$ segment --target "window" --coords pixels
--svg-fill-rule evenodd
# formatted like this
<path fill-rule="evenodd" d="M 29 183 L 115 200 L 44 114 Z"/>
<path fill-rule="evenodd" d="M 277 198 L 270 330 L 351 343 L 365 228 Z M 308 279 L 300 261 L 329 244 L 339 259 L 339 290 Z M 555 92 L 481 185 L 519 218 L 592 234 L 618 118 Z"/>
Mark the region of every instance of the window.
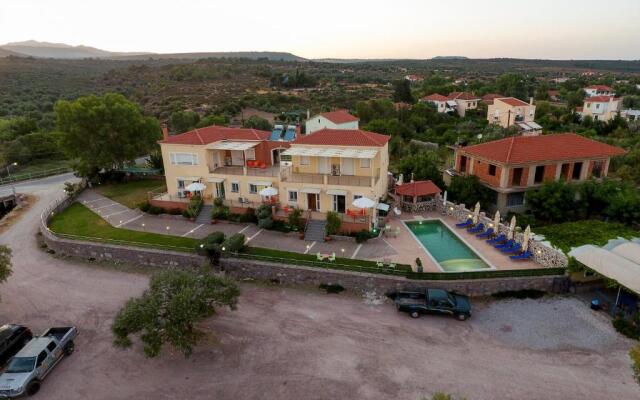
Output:
<path fill-rule="evenodd" d="M 49 352 L 51 352 L 56 348 L 56 344 L 52 341 L 47 345 L 47 350 L 48 348 Z"/>
<path fill-rule="evenodd" d="M 488 170 L 488 174 L 491 176 L 496 176 L 496 169 L 497 169 L 495 165 L 490 164 Z"/>
<path fill-rule="evenodd" d="M 252 194 L 257 194 L 258 190 L 258 189 L 257 185 L 253 184 L 249 184 L 249 193 Z"/>
<path fill-rule="evenodd" d="M 507 207 L 521 206 L 524 205 L 524 198 L 525 193 L 523 192 L 519 192 L 517 193 L 509 193 L 507 196 Z"/>
<path fill-rule="evenodd" d="M 462 172 L 466 172 L 467 158 L 466 156 L 461 156 L 460 159 L 460 171 Z"/>
<path fill-rule="evenodd" d="M 37 356 L 36 368 L 40 367 L 47 357 L 47 353 L 44 351 L 43 351 Z"/>
<path fill-rule="evenodd" d="M 246 160 L 255 160 L 255 148 L 252 148 L 245 150 L 245 156 Z"/>
<path fill-rule="evenodd" d="M 370 168 L 371 164 L 371 159 L 360 159 L 360 168 Z"/>
<path fill-rule="evenodd" d="M 518 186 L 521 184 L 521 180 L 523 172 L 523 168 L 514 168 L 513 171 L 512 181 L 512 185 L 517 186 Z"/>
<path fill-rule="evenodd" d="M 191 153 L 170 153 L 170 159 L 172 165 L 198 165 L 198 158 L 197 154 Z"/>
<path fill-rule="evenodd" d="M 308 165 L 310 164 L 310 160 L 309 156 L 301 156 L 300 159 L 300 164 L 303 165 Z"/>
<path fill-rule="evenodd" d="M 596 178 L 598 178 L 602 177 L 603 172 L 604 162 L 602 161 L 594 161 L 593 163 L 592 172 L 592 176 Z"/>
<path fill-rule="evenodd" d="M 575 180 L 579 180 L 581 175 L 583 162 L 575 162 L 574 165 L 572 175 L 572 179 Z"/>
<path fill-rule="evenodd" d="M 239 191 L 239 183 L 237 182 L 232 182 L 231 185 L 231 192 L 236 193 L 240 192 Z"/>
<path fill-rule="evenodd" d="M 561 178 L 565 180 L 568 180 L 570 165 L 571 164 L 565 163 L 561 165 Z"/>
<path fill-rule="evenodd" d="M 288 201 L 293 202 L 297 202 L 298 200 L 298 192 L 296 191 L 288 191 Z"/>
<path fill-rule="evenodd" d="M 544 178 L 545 166 L 536 166 L 535 170 L 534 183 L 542 183 Z"/>
<path fill-rule="evenodd" d="M 185 187 L 185 181 L 181 179 L 178 179 L 177 182 L 177 188 L 183 190 Z"/>
<path fill-rule="evenodd" d="M 353 197 L 353 199 L 354 201 L 358 199 L 363 197 L 362 195 L 358 195 L 354 194 Z"/>

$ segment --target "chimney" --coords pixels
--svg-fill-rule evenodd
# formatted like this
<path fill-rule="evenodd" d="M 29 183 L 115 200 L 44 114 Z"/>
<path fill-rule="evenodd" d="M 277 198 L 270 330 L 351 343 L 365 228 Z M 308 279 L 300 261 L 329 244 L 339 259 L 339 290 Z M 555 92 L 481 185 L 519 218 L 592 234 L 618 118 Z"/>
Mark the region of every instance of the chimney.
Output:
<path fill-rule="evenodd" d="M 163 140 L 168 140 L 169 138 L 169 134 L 168 127 L 166 123 L 162 123 L 161 126 L 163 136 Z"/>
<path fill-rule="evenodd" d="M 530 97 L 530 99 L 529 104 L 532 105 L 534 104 L 534 97 Z"/>

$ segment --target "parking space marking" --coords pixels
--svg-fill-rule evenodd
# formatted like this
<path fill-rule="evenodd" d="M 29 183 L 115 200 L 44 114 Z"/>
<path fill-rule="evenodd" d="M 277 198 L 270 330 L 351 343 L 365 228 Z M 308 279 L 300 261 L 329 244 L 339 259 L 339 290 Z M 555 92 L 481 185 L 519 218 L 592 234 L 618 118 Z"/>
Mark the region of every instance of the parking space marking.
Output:
<path fill-rule="evenodd" d="M 122 206 L 122 205 L 118 203 L 113 202 L 107 205 L 96 207 L 90 207 L 91 209 L 95 211 L 98 210 L 109 207 L 116 206 L 114 205 Z"/>
<path fill-rule="evenodd" d="M 263 232 L 263 229 L 260 229 L 257 233 L 250 237 L 246 240 L 245 244 L 247 243 L 253 239 L 261 233 Z"/>
<path fill-rule="evenodd" d="M 138 219 L 144 216 L 144 214 L 141 214 L 137 216 L 124 222 L 119 224 L 115 226 L 117 228 L 123 225 L 125 225 Z"/>
<path fill-rule="evenodd" d="M 85 200 L 84 199 L 83 204 L 88 204 L 96 202 L 106 200 L 110 200 L 106 198 L 97 198 L 99 199 L 89 200 Z"/>
<path fill-rule="evenodd" d="M 191 230 L 180 236 L 185 237 L 190 234 L 194 232 L 201 227 L 205 225 L 203 224 L 201 224 Z"/>
<path fill-rule="evenodd" d="M 351 257 L 351 259 L 355 259 L 355 258 L 360 250 L 362 246 L 362 244 L 359 244 L 355 250 Z"/>
<path fill-rule="evenodd" d="M 306 249 L 304 253 L 304 254 L 308 254 L 311 249 L 316 243 L 316 241 L 313 241 Z"/>
<path fill-rule="evenodd" d="M 392 249 L 398 253 L 397 251 L 386 239 L 382 238 L 383 241 Z"/>
<path fill-rule="evenodd" d="M 248 225 L 246 226 L 237 233 L 241 233 L 248 229 L 250 226 L 251 225 Z"/>
<path fill-rule="evenodd" d="M 130 211 L 130 209 L 125 209 L 125 210 L 110 214 L 102 216 L 104 217 L 102 218 L 109 218 L 109 217 L 124 213 Z"/>

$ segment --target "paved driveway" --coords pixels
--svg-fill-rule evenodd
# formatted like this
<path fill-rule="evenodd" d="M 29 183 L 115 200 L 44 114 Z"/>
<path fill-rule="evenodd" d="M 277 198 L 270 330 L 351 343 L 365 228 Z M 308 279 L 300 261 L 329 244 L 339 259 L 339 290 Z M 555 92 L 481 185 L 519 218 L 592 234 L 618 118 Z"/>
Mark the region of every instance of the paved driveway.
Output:
<path fill-rule="evenodd" d="M 314 289 L 294 289 L 245 284 L 237 311 L 223 311 L 202 325 L 209 335 L 189 360 L 167 348 L 157 360 L 143 357 L 139 345 L 125 351 L 113 348 L 110 326 L 115 313 L 128 298 L 141 294 L 149 279 L 143 274 L 56 259 L 38 249 L 34 237 L 39 213 L 49 199 L 60 194 L 60 185 L 29 187 L 41 199 L 19 223 L 0 236 L 0 243 L 10 245 L 14 251 L 14 274 L 1 287 L 0 320 L 27 324 L 39 332 L 52 325 L 76 324 L 80 330 L 75 354 L 61 363 L 47 379 L 36 399 L 58 400 L 92 399 L 297 399 L 420 399 L 437 391 L 447 391 L 473 400 L 506 399 L 640 399 L 640 388 L 633 380 L 626 352 L 631 344 L 614 333 L 608 320 L 572 298 L 474 303 L 474 316 L 467 322 L 435 317 L 412 320 L 375 296 L 365 299 L 344 294 L 331 296 Z"/>

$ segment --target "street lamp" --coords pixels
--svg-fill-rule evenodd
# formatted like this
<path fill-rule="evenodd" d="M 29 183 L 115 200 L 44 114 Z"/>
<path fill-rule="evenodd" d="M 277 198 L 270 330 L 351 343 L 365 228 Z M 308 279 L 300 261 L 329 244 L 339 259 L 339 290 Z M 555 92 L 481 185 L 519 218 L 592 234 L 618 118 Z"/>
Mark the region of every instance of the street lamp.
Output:
<path fill-rule="evenodd" d="M 11 178 L 10 171 L 9 167 L 12 166 L 16 166 L 19 164 L 16 162 L 14 162 L 10 164 L 6 166 L 6 167 L 8 178 Z"/>

